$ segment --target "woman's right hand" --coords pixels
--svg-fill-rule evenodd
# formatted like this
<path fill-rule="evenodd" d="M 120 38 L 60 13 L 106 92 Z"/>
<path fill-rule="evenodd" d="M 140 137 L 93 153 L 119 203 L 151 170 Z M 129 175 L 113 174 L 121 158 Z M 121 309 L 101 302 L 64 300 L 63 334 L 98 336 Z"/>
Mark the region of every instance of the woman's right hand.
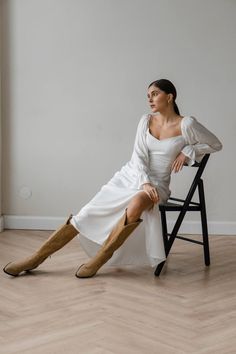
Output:
<path fill-rule="evenodd" d="M 158 203 L 160 199 L 159 195 L 156 188 L 150 183 L 146 183 L 142 185 L 143 190 L 148 194 L 150 198 L 154 203 Z"/>

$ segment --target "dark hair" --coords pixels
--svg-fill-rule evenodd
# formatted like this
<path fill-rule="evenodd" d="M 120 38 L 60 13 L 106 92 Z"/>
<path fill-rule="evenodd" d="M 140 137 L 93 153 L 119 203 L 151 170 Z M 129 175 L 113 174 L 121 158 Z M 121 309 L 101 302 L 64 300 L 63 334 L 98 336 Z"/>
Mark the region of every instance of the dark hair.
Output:
<path fill-rule="evenodd" d="M 174 109 L 175 113 L 179 115 L 180 113 L 177 105 L 175 101 L 175 100 L 177 96 L 177 92 L 175 87 L 172 82 L 166 79 L 158 79 L 160 80 L 153 81 L 148 87 L 148 88 L 153 85 L 158 88 L 160 88 L 160 89 L 168 94 L 170 93 L 173 94 L 173 101 Z"/>

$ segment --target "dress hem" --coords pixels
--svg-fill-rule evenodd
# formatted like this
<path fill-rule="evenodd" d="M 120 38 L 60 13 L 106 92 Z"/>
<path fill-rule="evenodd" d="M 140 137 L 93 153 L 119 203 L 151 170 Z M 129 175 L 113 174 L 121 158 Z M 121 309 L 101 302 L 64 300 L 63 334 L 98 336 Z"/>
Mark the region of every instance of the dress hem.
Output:
<path fill-rule="evenodd" d="M 144 266 L 148 266 L 152 268 L 159 266 L 157 265 L 159 264 L 166 260 L 166 256 L 165 258 L 160 258 L 152 257 L 150 258 L 146 253 L 147 258 L 150 259 L 150 262 L 146 262 L 141 264 L 133 263 L 114 263 L 107 265 L 110 267 L 115 266 L 113 267 L 131 266 L 137 266 L 141 267 Z M 82 236 L 95 244 L 99 246 L 102 246 L 103 244 L 104 243 L 100 244 L 84 234 L 81 233 Z M 82 248 L 89 258 L 91 258 L 93 257 L 89 256 L 79 237 L 79 235 L 77 235 L 77 237 L 79 241 Z M 152 262 L 151 260 L 152 258 Z M 153 263 L 155 262 L 155 264 Z M 153 261 L 154 259 L 154 262 Z"/>

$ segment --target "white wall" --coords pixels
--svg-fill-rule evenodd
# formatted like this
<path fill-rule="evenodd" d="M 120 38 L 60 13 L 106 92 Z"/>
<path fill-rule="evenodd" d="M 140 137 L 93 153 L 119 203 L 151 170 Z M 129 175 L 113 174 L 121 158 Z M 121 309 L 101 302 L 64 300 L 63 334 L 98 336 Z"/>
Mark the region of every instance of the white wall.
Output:
<path fill-rule="evenodd" d="M 49 0 L 4 0 L 3 112 L 3 212 L 9 223 L 10 217 L 65 217 L 71 212 L 76 214 L 131 156 L 137 124 L 142 114 L 150 112 L 146 97 L 148 84 L 155 79 L 169 78 L 177 88 L 177 102 L 181 115 L 193 115 L 223 142 L 223 150 L 211 155 L 204 175 L 208 221 L 216 233 L 236 232 L 235 203 L 235 133 L 236 129 L 235 108 L 235 28 L 236 2 L 221 0 L 198 1 L 184 0 L 175 1 L 157 0 Z M 171 188 L 173 196 L 184 196 L 194 172 L 189 168 L 172 176 Z M 193 213 L 186 216 L 186 220 L 199 220 L 199 215 Z M 28 190 L 33 193 L 27 197 Z"/>
<path fill-rule="evenodd" d="M 4 222 L 2 214 L 2 123 L 1 125 L 2 119 L 2 114 L 1 116 L 2 111 L 1 106 L 2 108 L 1 95 L 1 72 L 2 70 L 1 63 L 2 65 L 1 60 L 2 53 L 1 46 L 2 42 L 1 41 L 1 36 L 0 39 L 0 232 L 3 231 L 4 226 Z M 1 34 L 2 26 L 2 4 L 0 1 L 0 32 Z"/>

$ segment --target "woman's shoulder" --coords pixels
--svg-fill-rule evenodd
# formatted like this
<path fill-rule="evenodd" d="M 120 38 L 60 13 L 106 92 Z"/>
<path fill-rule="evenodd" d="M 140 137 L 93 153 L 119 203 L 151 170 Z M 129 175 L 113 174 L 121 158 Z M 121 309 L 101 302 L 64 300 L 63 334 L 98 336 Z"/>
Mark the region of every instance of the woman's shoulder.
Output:
<path fill-rule="evenodd" d="M 141 116 L 141 119 L 140 120 L 145 122 L 146 121 L 150 118 L 151 114 L 145 113 Z"/>
<path fill-rule="evenodd" d="M 197 118 L 191 115 L 187 115 L 183 117 L 184 119 L 183 123 L 190 125 L 188 124 L 194 124 L 197 120 Z"/>
<path fill-rule="evenodd" d="M 195 128 L 193 127 L 197 124 L 195 123 L 199 123 L 196 117 L 195 117 L 191 115 L 188 115 L 183 117 L 182 126 L 187 129 L 190 128 Z"/>
<path fill-rule="evenodd" d="M 139 120 L 139 123 L 138 124 L 140 128 L 145 128 L 147 126 L 149 118 L 150 118 L 150 114 L 144 113 Z"/>

